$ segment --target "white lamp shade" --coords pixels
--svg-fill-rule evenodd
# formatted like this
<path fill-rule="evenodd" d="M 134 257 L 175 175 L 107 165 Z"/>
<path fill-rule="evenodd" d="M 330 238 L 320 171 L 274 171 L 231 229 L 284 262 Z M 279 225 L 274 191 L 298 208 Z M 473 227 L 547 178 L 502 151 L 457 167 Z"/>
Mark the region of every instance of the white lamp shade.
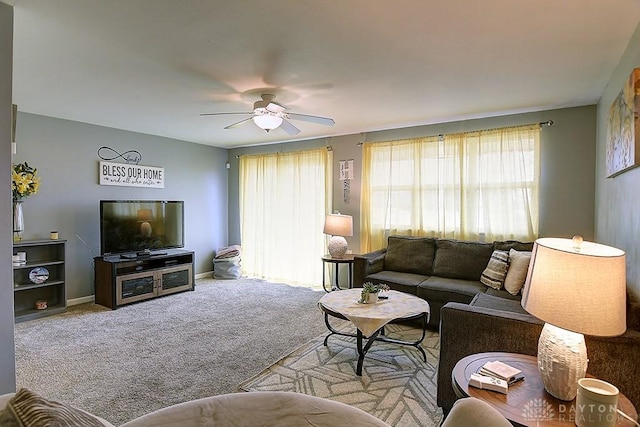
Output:
<path fill-rule="evenodd" d="M 151 221 L 153 218 L 153 213 L 151 209 L 139 209 L 137 212 L 137 220 L 140 221 Z"/>
<path fill-rule="evenodd" d="M 577 248 L 571 239 L 542 238 L 535 241 L 526 281 L 523 290 L 522 306 L 529 313 L 550 324 L 571 331 L 583 334 L 599 336 L 614 336 L 622 334 L 626 329 L 626 286 L 625 253 L 619 249 L 591 242 L 584 242 Z"/>
<path fill-rule="evenodd" d="M 268 114 L 261 115 L 255 115 L 253 118 L 254 123 L 259 127 L 265 130 L 270 130 L 278 128 L 282 123 L 283 119 L 280 117 Z"/>
<path fill-rule="evenodd" d="M 353 236 L 353 223 L 352 216 L 348 215 L 334 214 L 328 214 L 325 219 L 324 229 L 323 233 L 335 236 Z"/>

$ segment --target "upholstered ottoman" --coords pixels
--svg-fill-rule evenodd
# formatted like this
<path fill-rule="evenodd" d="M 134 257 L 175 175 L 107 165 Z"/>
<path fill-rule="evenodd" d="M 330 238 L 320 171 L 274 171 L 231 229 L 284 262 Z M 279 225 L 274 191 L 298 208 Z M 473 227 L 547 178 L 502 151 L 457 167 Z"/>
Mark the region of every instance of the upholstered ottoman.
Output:
<path fill-rule="evenodd" d="M 144 427 L 148 426 L 171 427 L 221 426 L 226 427 L 272 427 L 324 426 L 328 427 L 341 426 L 357 427 L 384 426 L 389 427 L 386 423 L 359 409 L 342 403 L 298 393 L 282 392 L 243 392 L 209 397 L 174 405 L 148 414 L 126 423 L 122 427 Z"/>

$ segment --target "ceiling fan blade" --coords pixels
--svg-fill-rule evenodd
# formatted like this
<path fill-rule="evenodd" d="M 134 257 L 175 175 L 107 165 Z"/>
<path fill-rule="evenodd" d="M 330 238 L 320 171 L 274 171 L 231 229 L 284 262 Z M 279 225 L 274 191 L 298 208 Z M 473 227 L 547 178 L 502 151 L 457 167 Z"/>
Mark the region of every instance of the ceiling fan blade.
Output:
<path fill-rule="evenodd" d="M 283 119 L 282 123 L 280 126 L 284 131 L 290 135 L 296 135 L 300 133 L 300 130 L 292 124 L 292 123 L 285 119 Z"/>
<path fill-rule="evenodd" d="M 222 112 L 218 113 L 201 113 L 200 116 L 206 116 L 225 115 L 252 115 L 255 113 L 251 112 Z"/>
<path fill-rule="evenodd" d="M 253 118 L 254 117 L 250 117 L 240 121 L 227 126 L 223 129 L 229 129 L 234 128 L 244 123 L 252 120 Z"/>
<path fill-rule="evenodd" d="M 287 115 L 290 119 L 299 120 L 322 125 L 331 126 L 335 124 L 334 119 L 317 116 L 308 115 L 296 113 L 287 113 Z"/>
<path fill-rule="evenodd" d="M 287 109 L 285 107 L 280 104 L 275 102 L 276 101 L 271 101 L 266 107 L 266 108 L 268 111 L 277 112 L 283 112 Z"/>

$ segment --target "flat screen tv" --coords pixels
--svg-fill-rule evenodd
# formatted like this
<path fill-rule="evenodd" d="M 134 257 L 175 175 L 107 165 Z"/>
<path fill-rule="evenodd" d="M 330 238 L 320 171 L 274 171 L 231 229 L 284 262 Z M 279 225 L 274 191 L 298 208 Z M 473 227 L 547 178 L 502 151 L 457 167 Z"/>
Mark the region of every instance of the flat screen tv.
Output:
<path fill-rule="evenodd" d="M 147 255 L 166 249 L 184 247 L 184 201 L 178 201 L 108 200 L 101 200 L 100 205 L 100 242 L 102 255 L 118 254 Z"/>

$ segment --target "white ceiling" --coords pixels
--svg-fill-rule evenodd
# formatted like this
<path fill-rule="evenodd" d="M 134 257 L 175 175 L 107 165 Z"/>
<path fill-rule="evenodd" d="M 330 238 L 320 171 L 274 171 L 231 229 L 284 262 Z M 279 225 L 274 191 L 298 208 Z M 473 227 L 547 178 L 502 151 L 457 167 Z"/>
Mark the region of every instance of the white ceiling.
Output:
<path fill-rule="evenodd" d="M 596 103 L 640 20 L 640 0 L 150 0 L 1 0 L 15 6 L 14 67 L 14 101 L 22 111 L 227 148 L 370 131 Z M 332 117 L 337 123 L 332 127 L 293 121 L 303 132 L 292 138 L 279 128 L 268 134 L 251 123 L 227 131 L 222 128 L 241 119 L 236 116 L 200 117 L 200 113 L 250 111 L 261 93 L 271 92 L 293 112 Z"/>

